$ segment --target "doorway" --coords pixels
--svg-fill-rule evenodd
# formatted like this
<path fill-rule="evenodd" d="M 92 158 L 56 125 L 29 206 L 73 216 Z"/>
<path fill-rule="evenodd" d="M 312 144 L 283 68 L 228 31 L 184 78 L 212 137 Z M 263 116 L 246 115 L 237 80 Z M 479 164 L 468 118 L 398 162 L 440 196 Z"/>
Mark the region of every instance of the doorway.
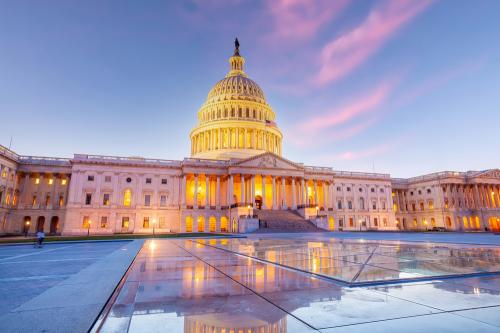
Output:
<path fill-rule="evenodd" d="M 255 200 L 256 208 L 260 210 L 262 207 L 262 197 L 259 195 L 258 194 L 255 198 Z"/>
<path fill-rule="evenodd" d="M 50 234 L 56 234 L 57 232 L 59 221 L 59 220 L 58 216 L 53 216 L 55 217 L 52 217 L 50 225 Z"/>

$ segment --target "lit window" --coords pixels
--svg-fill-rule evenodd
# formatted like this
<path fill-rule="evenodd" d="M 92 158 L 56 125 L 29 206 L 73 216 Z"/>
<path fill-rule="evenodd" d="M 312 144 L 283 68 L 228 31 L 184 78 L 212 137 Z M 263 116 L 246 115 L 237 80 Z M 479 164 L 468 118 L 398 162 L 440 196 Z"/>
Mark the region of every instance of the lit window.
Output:
<path fill-rule="evenodd" d="M 91 205 L 92 198 L 92 194 L 90 193 L 86 193 L 85 201 L 85 205 Z"/>
<path fill-rule="evenodd" d="M 15 195 L 13 196 L 12 205 L 15 206 L 17 205 L 18 197 L 19 196 Z M 0 200 L 1 202 L 1 197 Z"/>
<path fill-rule="evenodd" d="M 108 225 L 108 221 L 107 216 L 102 216 L 101 219 L 100 227 L 103 228 L 107 228 Z"/>
<path fill-rule="evenodd" d="M 131 190 L 127 189 L 124 193 L 123 201 L 123 205 L 127 207 L 130 207 L 131 203 L 131 194 L 132 196 Z"/>
<path fill-rule="evenodd" d="M 89 216 L 84 216 L 83 219 L 82 227 L 85 229 L 90 229 L 90 222 L 91 224 Z"/>
<path fill-rule="evenodd" d="M 61 181 L 61 185 L 66 185 L 67 183 L 67 179 L 62 179 Z"/>
<path fill-rule="evenodd" d="M 34 207 L 37 203 L 37 197 L 35 194 L 32 198 L 32 204 Z"/>
<path fill-rule="evenodd" d="M 51 185 L 53 184 L 53 180 L 51 177 L 48 181 L 48 184 Z"/>
<path fill-rule="evenodd" d="M 434 209 L 433 201 L 429 201 L 428 203 L 429 207 L 429 209 Z"/>
<path fill-rule="evenodd" d="M 129 225 L 129 217 L 127 216 L 123 217 L 122 218 L 122 229 L 128 229 Z"/>
<path fill-rule="evenodd" d="M 105 193 L 103 196 L 103 204 L 104 206 L 108 206 L 110 203 L 110 195 L 109 193 Z"/>
<path fill-rule="evenodd" d="M 6 178 L 7 177 L 7 173 L 4 169 L 4 171 L 2 171 L 2 178 Z"/>
<path fill-rule="evenodd" d="M 35 178 L 35 184 L 39 184 L 40 183 L 40 179 L 38 178 L 39 177 Z"/>
<path fill-rule="evenodd" d="M 49 206 L 51 202 L 51 198 L 50 194 L 47 194 L 45 204 L 47 206 Z"/>
<path fill-rule="evenodd" d="M 149 228 L 149 217 L 144 217 L 143 222 L 143 228 Z"/>
<path fill-rule="evenodd" d="M 63 206 L 64 204 L 64 196 L 61 194 L 59 197 L 59 206 Z"/>

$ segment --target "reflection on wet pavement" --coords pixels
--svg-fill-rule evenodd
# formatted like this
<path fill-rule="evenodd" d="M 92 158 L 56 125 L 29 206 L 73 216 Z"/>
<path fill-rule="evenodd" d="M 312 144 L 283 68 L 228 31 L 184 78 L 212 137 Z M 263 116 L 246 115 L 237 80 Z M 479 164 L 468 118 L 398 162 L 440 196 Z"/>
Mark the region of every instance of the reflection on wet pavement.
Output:
<path fill-rule="evenodd" d="M 252 240 L 247 239 L 187 240 L 150 240 L 146 242 L 104 314 L 97 332 L 211 332 L 218 333 L 329 332 L 400 331 L 419 332 L 414 327 L 422 321 L 421 329 L 438 331 L 461 332 L 464 328 L 476 332 L 499 332 L 500 324 L 496 314 L 500 313 L 500 276 L 467 277 L 421 282 L 399 283 L 392 280 L 416 276 L 432 276 L 495 271 L 500 253 L 498 248 L 441 245 L 399 244 L 394 242 L 310 241 L 280 239 Z M 390 280 L 390 284 L 353 287 L 337 281 L 309 274 L 319 274 L 345 281 L 373 281 Z"/>

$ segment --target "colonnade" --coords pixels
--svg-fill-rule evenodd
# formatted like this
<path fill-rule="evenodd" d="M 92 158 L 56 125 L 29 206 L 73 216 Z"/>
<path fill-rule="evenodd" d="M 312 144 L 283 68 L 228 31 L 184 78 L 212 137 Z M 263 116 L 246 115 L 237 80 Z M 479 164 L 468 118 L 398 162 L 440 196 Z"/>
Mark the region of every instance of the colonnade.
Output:
<path fill-rule="evenodd" d="M 181 189 L 181 206 L 197 209 L 218 209 L 230 207 L 244 207 L 249 205 L 254 208 L 271 209 L 295 209 L 307 207 L 316 207 L 324 209 L 333 208 L 333 182 L 322 180 L 285 176 L 242 174 L 232 174 L 228 176 L 201 174 L 184 174 Z"/>
<path fill-rule="evenodd" d="M 269 131 L 244 128 L 217 128 L 199 132 L 191 137 L 191 155 L 207 151 L 222 149 L 257 149 L 272 152 L 281 156 L 281 137 Z"/>

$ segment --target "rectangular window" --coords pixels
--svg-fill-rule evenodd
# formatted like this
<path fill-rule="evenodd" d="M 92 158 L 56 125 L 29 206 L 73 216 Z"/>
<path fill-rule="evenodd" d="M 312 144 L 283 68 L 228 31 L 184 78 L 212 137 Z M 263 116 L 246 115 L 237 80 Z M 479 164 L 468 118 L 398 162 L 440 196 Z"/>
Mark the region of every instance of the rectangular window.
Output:
<path fill-rule="evenodd" d="M 53 179 L 51 178 L 49 179 L 48 180 L 48 185 L 52 185 L 53 183 Z"/>
<path fill-rule="evenodd" d="M 165 216 L 160 216 L 159 219 L 159 228 L 166 228 L 166 221 Z"/>
<path fill-rule="evenodd" d="M 35 178 L 35 184 L 39 184 L 40 183 L 40 179 L 38 178 L 39 177 Z"/>
<path fill-rule="evenodd" d="M 59 195 L 59 205 L 61 208 L 64 204 L 64 195 L 60 194 L 62 195 Z"/>
<path fill-rule="evenodd" d="M 151 199 L 151 195 L 145 195 L 144 201 L 144 205 L 146 206 L 150 206 Z"/>
<path fill-rule="evenodd" d="M 149 217 L 144 217 L 143 220 L 143 228 L 149 228 Z"/>
<path fill-rule="evenodd" d="M 7 177 L 7 173 L 4 169 L 4 171 L 2 171 L 2 178 L 6 178 Z"/>
<path fill-rule="evenodd" d="M 382 188 L 380 188 L 380 193 L 384 193 L 384 189 Z"/>
<path fill-rule="evenodd" d="M 338 209 L 342 209 L 342 201 L 340 200 L 338 200 L 338 204 L 337 205 Z"/>
<path fill-rule="evenodd" d="M 92 194 L 91 193 L 87 193 L 85 199 L 85 205 L 91 205 L 92 198 Z"/>
<path fill-rule="evenodd" d="M 347 187 L 347 191 L 350 192 L 351 190 L 351 188 L 349 187 Z"/>
<path fill-rule="evenodd" d="M 420 202 L 419 207 L 420 205 L 420 210 L 424 210 L 425 209 L 424 206 L 424 202 Z"/>
<path fill-rule="evenodd" d="M 90 227 L 90 220 L 89 216 L 84 216 L 83 219 L 82 227 L 85 229 L 89 229 Z"/>
<path fill-rule="evenodd" d="M 161 195 L 160 198 L 160 206 L 166 206 L 166 199 L 167 199 L 166 195 Z"/>
<path fill-rule="evenodd" d="M 32 200 L 32 204 L 34 207 L 37 203 L 37 196 L 35 195 L 33 195 Z"/>
<path fill-rule="evenodd" d="M 383 221 L 384 228 L 385 227 L 389 226 L 388 225 L 387 218 L 384 218 Z"/>
<path fill-rule="evenodd" d="M 111 176 L 105 176 L 105 179 L 104 179 L 106 183 L 112 182 L 111 181 Z"/>
<path fill-rule="evenodd" d="M 51 204 L 51 198 L 50 194 L 47 194 L 46 196 L 45 205 L 48 206 Z"/>
<path fill-rule="evenodd" d="M 371 192 L 374 193 L 375 192 L 375 188 L 371 188 Z"/>
<path fill-rule="evenodd" d="M 88 175 L 88 181 L 94 181 L 94 176 L 92 175 Z"/>
<path fill-rule="evenodd" d="M 348 209 L 352 209 L 352 201 L 348 201 Z"/>
<path fill-rule="evenodd" d="M 416 211 L 416 204 L 414 203 L 411 204 L 412 210 L 412 211 Z"/>
<path fill-rule="evenodd" d="M 151 184 L 152 183 L 152 179 L 150 178 L 146 178 L 146 184 Z"/>
<path fill-rule="evenodd" d="M 107 228 L 108 224 L 108 220 L 107 216 L 102 216 L 101 218 L 100 227 L 103 228 Z"/>
<path fill-rule="evenodd" d="M 350 227 L 354 227 L 354 222 L 353 218 L 349 218 L 349 225 Z"/>
<path fill-rule="evenodd" d="M 429 208 L 430 209 L 434 209 L 434 205 L 432 200 L 428 202 Z"/>
<path fill-rule="evenodd" d="M 374 218 L 374 226 L 377 227 L 378 227 L 378 218 Z"/>
<path fill-rule="evenodd" d="M 375 210 L 376 210 L 376 202 L 373 202 L 372 205 L 372 209 Z"/>
<path fill-rule="evenodd" d="M 127 216 L 123 217 L 122 218 L 122 229 L 128 229 L 129 227 L 129 217 Z"/>
<path fill-rule="evenodd" d="M 382 210 L 385 210 L 386 208 L 386 202 L 384 201 L 382 201 Z"/>
<path fill-rule="evenodd" d="M 166 178 L 162 178 L 161 180 L 161 184 L 164 185 L 168 184 L 167 183 L 167 179 Z"/>
<path fill-rule="evenodd" d="M 340 192 L 341 191 L 341 187 L 337 187 L 337 191 Z"/>
<path fill-rule="evenodd" d="M 103 193 L 103 205 L 105 206 L 109 206 L 110 202 L 110 195 L 109 193 L 105 193 L 104 195 Z"/>
<path fill-rule="evenodd" d="M 61 185 L 66 185 L 67 183 L 67 179 L 62 179 L 61 181 Z"/>

